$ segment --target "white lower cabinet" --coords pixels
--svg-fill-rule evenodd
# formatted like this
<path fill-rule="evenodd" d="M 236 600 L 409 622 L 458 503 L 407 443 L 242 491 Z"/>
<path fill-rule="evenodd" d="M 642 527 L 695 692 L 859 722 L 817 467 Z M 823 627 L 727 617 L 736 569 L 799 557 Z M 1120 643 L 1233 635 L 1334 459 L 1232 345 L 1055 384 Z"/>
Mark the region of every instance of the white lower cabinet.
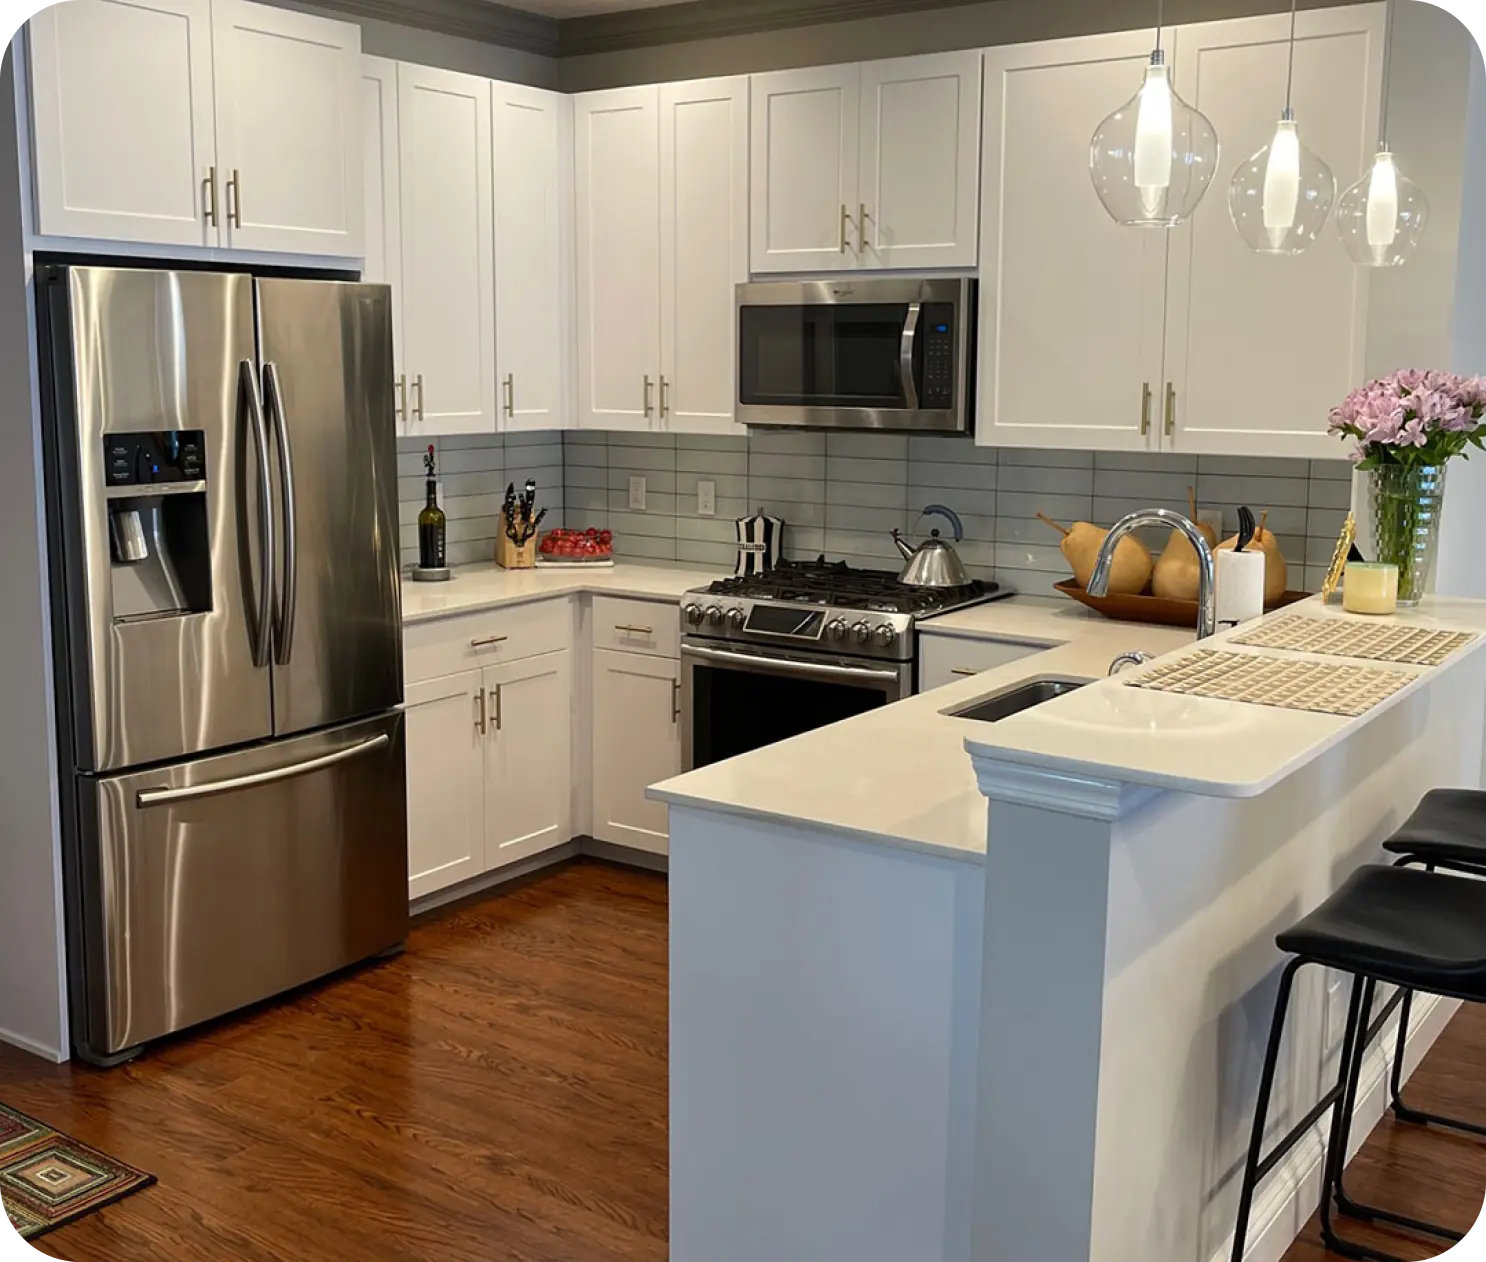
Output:
<path fill-rule="evenodd" d="M 565 649 L 532 658 L 486 668 L 483 673 L 485 693 L 485 869 L 494 869 L 565 843 L 571 839 L 571 653 Z"/>
<path fill-rule="evenodd" d="M 680 663 L 674 658 L 596 648 L 594 655 L 593 686 L 593 835 L 602 841 L 660 854 L 667 854 L 668 810 L 665 804 L 646 799 L 646 787 L 680 773 L 681 765 L 679 709 Z"/>
<path fill-rule="evenodd" d="M 478 722 L 484 691 L 480 669 L 409 685 L 406 691 L 406 720 L 409 875 L 409 898 L 415 899 L 481 874 L 485 869 L 485 810 L 486 740 Z"/>
<path fill-rule="evenodd" d="M 1053 647 L 1047 644 L 986 639 L 947 635 L 920 634 L 918 645 L 918 692 L 922 693 L 1003 666 Z"/>

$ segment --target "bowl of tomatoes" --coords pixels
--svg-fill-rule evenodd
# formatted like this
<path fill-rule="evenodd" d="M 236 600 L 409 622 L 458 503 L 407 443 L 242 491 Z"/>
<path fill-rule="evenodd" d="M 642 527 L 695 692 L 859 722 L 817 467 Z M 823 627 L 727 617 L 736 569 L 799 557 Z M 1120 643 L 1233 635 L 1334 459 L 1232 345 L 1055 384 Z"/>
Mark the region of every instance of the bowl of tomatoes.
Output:
<path fill-rule="evenodd" d="M 538 565 L 573 565 L 613 563 L 613 538 L 611 530 L 591 528 L 584 530 L 556 528 L 543 535 L 538 546 Z"/>

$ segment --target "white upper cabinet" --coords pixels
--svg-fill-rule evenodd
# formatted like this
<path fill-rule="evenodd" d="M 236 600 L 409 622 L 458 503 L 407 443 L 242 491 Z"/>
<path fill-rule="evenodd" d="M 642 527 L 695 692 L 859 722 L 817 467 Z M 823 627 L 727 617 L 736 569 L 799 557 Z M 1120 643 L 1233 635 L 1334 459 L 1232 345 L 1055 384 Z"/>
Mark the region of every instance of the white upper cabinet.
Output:
<path fill-rule="evenodd" d="M 224 245 L 244 249 L 326 255 L 362 255 L 364 210 L 360 27 L 242 0 L 212 0 L 218 165 L 224 177 L 224 200 L 220 208 Z"/>
<path fill-rule="evenodd" d="M 365 258 L 362 277 L 365 281 L 390 285 L 392 294 L 394 361 L 397 386 L 396 416 L 400 427 L 405 421 L 406 381 L 401 367 L 403 350 L 401 311 L 401 223 L 397 96 L 397 62 L 363 55 L 361 77 L 363 120 L 363 178 L 365 190 Z"/>
<path fill-rule="evenodd" d="M 502 430 L 559 429 L 564 421 L 566 321 L 564 251 L 571 232 L 571 98 L 551 92 L 504 83 L 492 85 L 496 355 Z"/>
<path fill-rule="evenodd" d="M 856 219 L 860 136 L 861 71 L 858 66 L 848 65 L 754 75 L 752 79 L 751 208 L 753 272 L 814 272 L 857 267 L 860 244 Z"/>
<path fill-rule="evenodd" d="M 860 190 L 857 209 L 862 247 L 859 262 L 863 267 L 916 269 L 974 267 L 977 261 L 982 65 L 982 53 L 974 51 L 865 63 L 861 68 L 861 115 Z"/>
<path fill-rule="evenodd" d="M 650 428 L 657 411 L 660 346 L 660 223 L 658 90 L 652 86 L 580 95 L 575 102 L 577 303 L 580 399 L 576 417 L 580 426 L 616 430 Z"/>
<path fill-rule="evenodd" d="M 666 85 L 660 89 L 660 311 L 661 323 L 659 421 L 662 429 L 694 433 L 743 433 L 735 422 L 737 342 L 735 285 L 747 280 L 748 79 L 730 78 Z"/>
<path fill-rule="evenodd" d="M 978 442 L 988 445 L 1143 450 L 1153 446 L 1161 391 L 1167 233 L 1121 227 L 1108 218 L 1091 185 L 1088 168 L 1090 137 L 1099 120 L 1135 93 L 1149 59 L 1151 35 L 1140 31 L 987 50 L 983 163 Z"/>
<path fill-rule="evenodd" d="M 972 51 L 758 75 L 752 79 L 751 170 L 751 267 L 753 272 L 815 272 L 851 268 L 972 267 L 976 265 L 980 143 L 981 52 Z"/>
<path fill-rule="evenodd" d="M 1166 446 L 1184 451 L 1335 459 L 1341 449 L 1325 429 L 1328 410 L 1364 378 L 1369 270 L 1352 265 L 1329 222 L 1318 240 L 1301 256 L 1274 257 L 1254 255 L 1233 230 L 1226 204 L 1227 185 L 1238 163 L 1270 142 L 1285 95 L 1289 18 L 1278 15 L 1181 27 L 1175 65 L 1176 89 L 1210 118 L 1222 142 L 1221 171 L 1190 223 L 1172 234 L 1165 376 L 1172 390 Z M 1302 12 L 1298 17 L 1293 103 L 1302 141 L 1332 168 L 1342 192 L 1366 167 L 1376 142 L 1383 36 L 1382 5 Z"/>
<path fill-rule="evenodd" d="M 570 841 L 572 779 L 570 650 L 563 650 L 484 669 L 488 739 L 486 745 L 486 820 L 485 867 L 491 870 Z"/>
<path fill-rule="evenodd" d="M 72 0 L 43 9 L 28 24 L 37 230 L 42 235 L 197 246 L 216 245 L 211 180 L 216 159 L 213 108 L 211 0 Z"/>
<path fill-rule="evenodd" d="M 407 375 L 407 437 L 497 431 L 490 84 L 485 79 L 403 63 L 398 68 L 398 119 L 401 196 L 401 268 L 403 341 L 399 371 Z"/>

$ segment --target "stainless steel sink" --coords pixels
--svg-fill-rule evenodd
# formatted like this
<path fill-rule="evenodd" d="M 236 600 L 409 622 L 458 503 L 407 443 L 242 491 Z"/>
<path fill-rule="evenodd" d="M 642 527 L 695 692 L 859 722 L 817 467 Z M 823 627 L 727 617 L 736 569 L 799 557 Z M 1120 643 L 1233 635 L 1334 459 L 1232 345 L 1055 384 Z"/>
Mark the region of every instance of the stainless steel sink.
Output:
<path fill-rule="evenodd" d="M 1067 677 L 1040 677 L 1023 681 L 944 713 L 950 716 L 985 722 L 996 722 L 1069 693 L 1090 683 L 1090 679 Z"/>

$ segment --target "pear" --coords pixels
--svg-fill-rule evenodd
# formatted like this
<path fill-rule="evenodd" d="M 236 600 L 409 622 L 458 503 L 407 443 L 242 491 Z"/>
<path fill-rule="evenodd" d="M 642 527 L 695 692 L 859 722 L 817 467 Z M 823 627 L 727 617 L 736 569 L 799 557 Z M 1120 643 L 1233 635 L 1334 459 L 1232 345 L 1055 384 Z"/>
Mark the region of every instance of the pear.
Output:
<path fill-rule="evenodd" d="M 1196 551 L 1183 531 L 1173 528 L 1167 545 L 1155 565 L 1152 577 L 1152 594 L 1160 598 L 1195 603 L 1199 592 L 1200 562 Z M 1211 549 L 1217 545 L 1216 535 L 1211 526 L 1199 522 L 1194 490 L 1189 486 L 1188 493 L 1190 518 Z"/>
<path fill-rule="evenodd" d="M 1288 590 L 1288 577 L 1287 564 L 1281 552 L 1279 542 L 1273 532 L 1266 531 L 1267 514 L 1267 509 L 1262 515 L 1250 547 L 1259 549 L 1265 557 L 1265 607 L 1271 606 Z M 1237 534 L 1225 540 L 1217 546 L 1219 551 L 1232 550 L 1237 546 Z"/>
<path fill-rule="evenodd" d="M 1072 570 L 1075 581 L 1086 589 L 1098 558 L 1099 551 L 1109 531 L 1087 522 L 1076 522 L 1072 528 L 1066 528 L 1040 513 L 1037 518 L 1062 534 L 1060 549 Z M 1133 536 L 1125 536 L 1116 547 L 1108 590 L 1109 595 L 1139 594 L 1145 591 L 1152 574 L 1153 560 L 1146 546 Z"/>

